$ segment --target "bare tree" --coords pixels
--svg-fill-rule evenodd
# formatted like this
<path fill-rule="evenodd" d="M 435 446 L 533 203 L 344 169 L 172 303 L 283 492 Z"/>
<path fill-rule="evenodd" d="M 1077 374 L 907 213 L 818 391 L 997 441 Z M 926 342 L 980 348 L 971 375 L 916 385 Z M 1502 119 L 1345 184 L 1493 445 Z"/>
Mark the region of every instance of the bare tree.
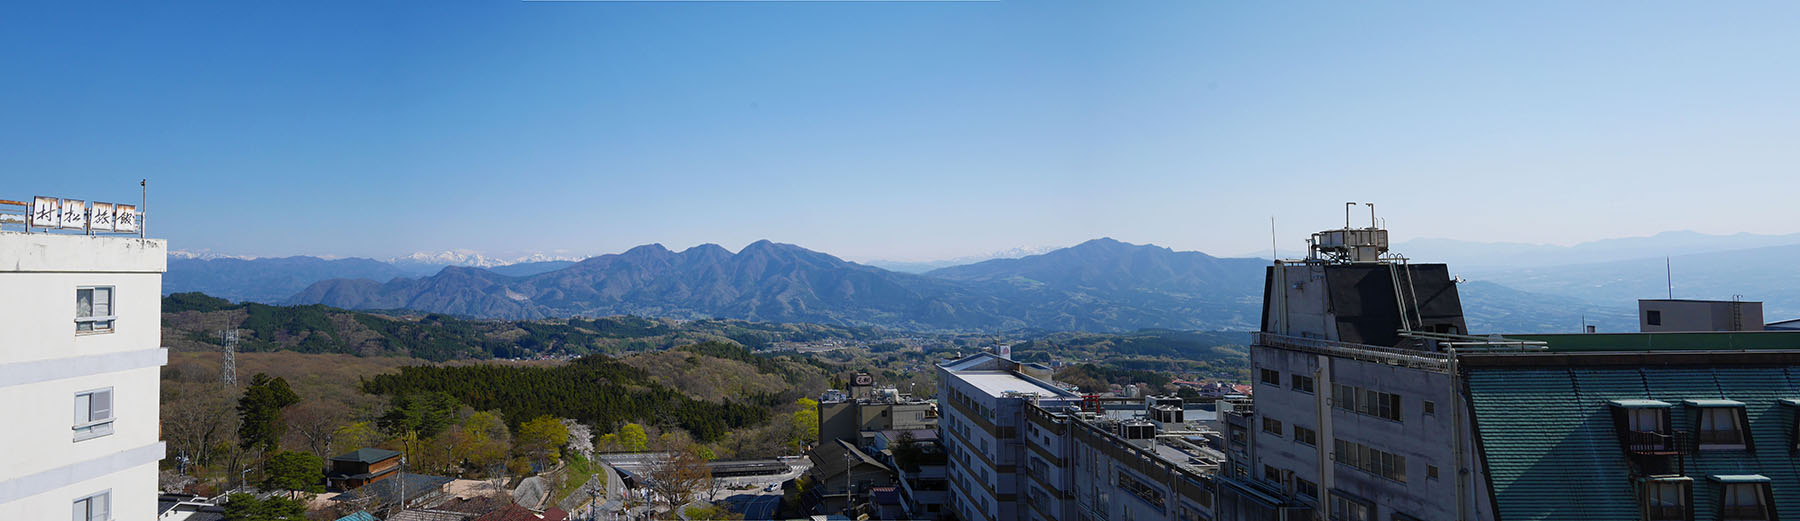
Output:
<path fill-rule="evenodd" d="M 230 398 L 225 391 L 215 384 L 170 383 L 164 390 L 165 395 L 161 409 L 163 435 L 180 455 L 186 455 L 194 465 L 203 465 L 212 462 L 217 456 L 214 448 L 226 445 L 235 446 L 231 441 L 235 437 L 237 416 Z"/>
<path fill-rule="evenodd" d="M 666 457 L 654 459 L 645 469 L 649 490 L 657 496 L 667 508 L 667 512 L 677 512 L 680 507 L 694 500 L 699 492 L 711 481 L 711 473 L 706 461 L 691 445 Z"/>
<path fill-rule="evenodd" d="M 286 411 L 284 416 L 290 431 L 301 438 L 310 452 L 322 458 L 329 458 L 333 455 L 329 453 L 339 428 L 345 424 L 350 411 L 341 403 L 315 400 L 302 403 Z"/>

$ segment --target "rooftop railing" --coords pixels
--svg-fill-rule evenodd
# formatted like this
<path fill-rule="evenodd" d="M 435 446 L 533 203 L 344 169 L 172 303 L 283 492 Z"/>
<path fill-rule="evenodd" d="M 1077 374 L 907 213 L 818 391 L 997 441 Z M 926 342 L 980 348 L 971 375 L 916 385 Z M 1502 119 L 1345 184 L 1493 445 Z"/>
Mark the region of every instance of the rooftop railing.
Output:
<path fill-rule="evenodd" d="M 1322 339 L 1298 337 L 1265 332 L 1253 332 L 1253 342 L 1257 345 L 1297 350 L 1367 361 L 1446 373 L 1449 367 L 1447 354 L 1431 351 L 1403 349 Z"/>

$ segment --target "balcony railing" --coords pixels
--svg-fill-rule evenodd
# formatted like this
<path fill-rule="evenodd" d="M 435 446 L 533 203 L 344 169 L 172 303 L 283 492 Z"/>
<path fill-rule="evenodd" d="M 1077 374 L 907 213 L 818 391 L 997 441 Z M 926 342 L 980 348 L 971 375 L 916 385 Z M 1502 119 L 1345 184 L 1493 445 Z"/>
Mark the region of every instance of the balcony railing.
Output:
<path fill-rule="evenodd" d="M 1625 435 L 1625 443 L 1629 452 L 1637 454 L 1654 455 L 1670 455 L 1686 453 L 1686 440 L 1689 434 L 1684 431 L 1678 431 L 1667 433 L 1648 431 L 1627 431 Z"/>
<path fill-rule="evenodd" d="M 1646 519 L 1649 521 L 1687 521 L 1687 510 L 1685 506 L 1677 505 L 1654 505 L 1646 507 Z"/>

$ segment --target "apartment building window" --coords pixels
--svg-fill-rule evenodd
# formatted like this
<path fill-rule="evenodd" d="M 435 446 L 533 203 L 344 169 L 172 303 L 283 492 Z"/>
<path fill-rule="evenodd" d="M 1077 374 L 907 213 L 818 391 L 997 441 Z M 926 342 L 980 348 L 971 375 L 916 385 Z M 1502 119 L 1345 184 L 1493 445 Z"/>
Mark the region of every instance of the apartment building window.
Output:
<path fill-rule="evenodd" d="M 1424 400 L 1421 407 L 1423 415 L 1435 415 L 1435 402 L 1428 400 Z"/>
<path fill-rule="evenodd" d="M 106 388 L 77 393 L 74 398 L 74 440 L 79 441 L 108 435 L 113 432 L 113 388 Z"/>
<path fill-rule="evenodd" d="M 1297 374 L 1293 374 L 1290 379 L 1291 383 L 1291 388 L 1296 391 L 1308 393 L 1313 393 L 1315 384 L 1314 378 Z"/>
<path fill-rule="evenodd" d="M 1642 482 L 1645 511 L 1645 520 L 1650 521 L 1686 521 L 1690 519 L 1688 506 L 1689 500 L 1689 480 L 1654 480 Z"/>
<path fill-rule="evenodd" d="M 1279 371 L 1268 369 L 1263 369 L 1260 371 L 1262 383 L 1279 386 L 1281 383 L 1280 375 Z"/>
<path fill-rule="evenodd" d="M 1438 479 L 1439 475 L 1439 468 L 1434 465 L 1427 465 L 1426 470 L 1426 477 L 1429 479 Z"/>
<path fill-rule="evenodd" d="M 1281 421 L 1266 417 L 1262 418 L 1262 429 L 1266 432 L 1278 437 L 1283 435 L 1283 426 Z"/>
<path fill-rule="evenodd" d="M 73 503 L 73 521 L 110 521 L 110 490 L 77 499 Z"/>
<path fill-rule="evenodd" d="M 1318 487 L 1316 483 L 1302 478 L 1295 478 L 1295 490 L 1296 494 L 1304 497 L 1318 499 Z"/>
<path fill-rule="evenodd" d="M 1293 436 L 1295 441 L 1310 446 L 1316 446 L 1317 440 L 1317 433 L 1312 429 L 1297 425 L 1293 425 Z"/>
<path fill-rule="evenodd" d="M 1270 465 L 1265 465 L 1264 468 L 1263 479 L 1272 483 L 1282 483 L 1282 478 L 1281 471 L 1277 468 Z"/>
<path fill-rule="evenodd" d="M 1719 518 L 1723 521 L 1767 521 L 1771 519 L 1768 507 L 1769 482 L 1735 482 L 1725 483 L 1722 494 Z"/>
<path fill-rule="evenodd" d="M 1406 482 L 1406 462 L 1403 456 L 1372 448 L 1362 444 L 1341 440 L 1334 440 L 1335 462 L 1401 483 Z"/>
<path fill-rule="evenodd" d="M 1334 491 L 1331 498 L 1329 509 L 1330 521 L 1375 521 L 1373 505 L 1365 500 Z"/>
<path fill-rule="evenodd" d="M 113 314 L 115 309 L 114 302 L 115 291 L 113 287 L 104 286 L 82 287 L 76 289 L 76 328 L 78 332 L 100 332 L 112 330 L 115 318 Z"/>

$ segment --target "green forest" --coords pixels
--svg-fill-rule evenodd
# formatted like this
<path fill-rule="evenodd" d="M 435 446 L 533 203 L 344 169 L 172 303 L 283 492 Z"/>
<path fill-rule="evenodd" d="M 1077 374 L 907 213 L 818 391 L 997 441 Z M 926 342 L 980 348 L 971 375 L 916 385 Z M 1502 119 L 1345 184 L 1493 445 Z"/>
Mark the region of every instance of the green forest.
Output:
<path fill-rule="evenodd" d="M 806 342 L 831 339 L 859 341 L 886 337 L 891 334 L 878 329 L 799 324 L 778 324 L 719 319 L 684 321 L 627 316 L 521 321 L 469 319 L 440 314 L 384 314 L 343 310 L 320 305 L 278 306 L 250 302 L 236 303 L 199 293 L 174 293 L 163 298 L 165 344 L 179 351 L 216 350 L 221 344 L 221 329 L 240 329 L 239 350 L 245 352 L 292 351 L 306 353 L 333 353 L 363 356 L 408 356 L 433 361 L 554 356 L 576 357 L 602 353 L 615 354 L 666 349 L 707 342 L 728 342 L 761 349 L 779 342 Z"/>
<path fill-rule="evenodd" d="M 698 442 L 716 441 L 730 430 L 761 424 L 770 418 L 772 407 L 790 399 L 777 395 L 746 396 L 741 402 L 726 399 L 719 403 L 697 400 L 680 391 L 658 384 L 644 371 L 603 356 L 589 356 L 555 367 L 530 367 L 487 365 L 402 367 L 397 374 L 380 374 L 364 381 L 363 388 L 367 393 L 398 397 L 418 393 L 443 393 L 476 410 L 497 410 L 516 429 L 518 420 L 548 416 L 574 419 L 595 427 L 599 432 L 609 432 L 629 422 L 679 428 L 688 432 Z"/>

